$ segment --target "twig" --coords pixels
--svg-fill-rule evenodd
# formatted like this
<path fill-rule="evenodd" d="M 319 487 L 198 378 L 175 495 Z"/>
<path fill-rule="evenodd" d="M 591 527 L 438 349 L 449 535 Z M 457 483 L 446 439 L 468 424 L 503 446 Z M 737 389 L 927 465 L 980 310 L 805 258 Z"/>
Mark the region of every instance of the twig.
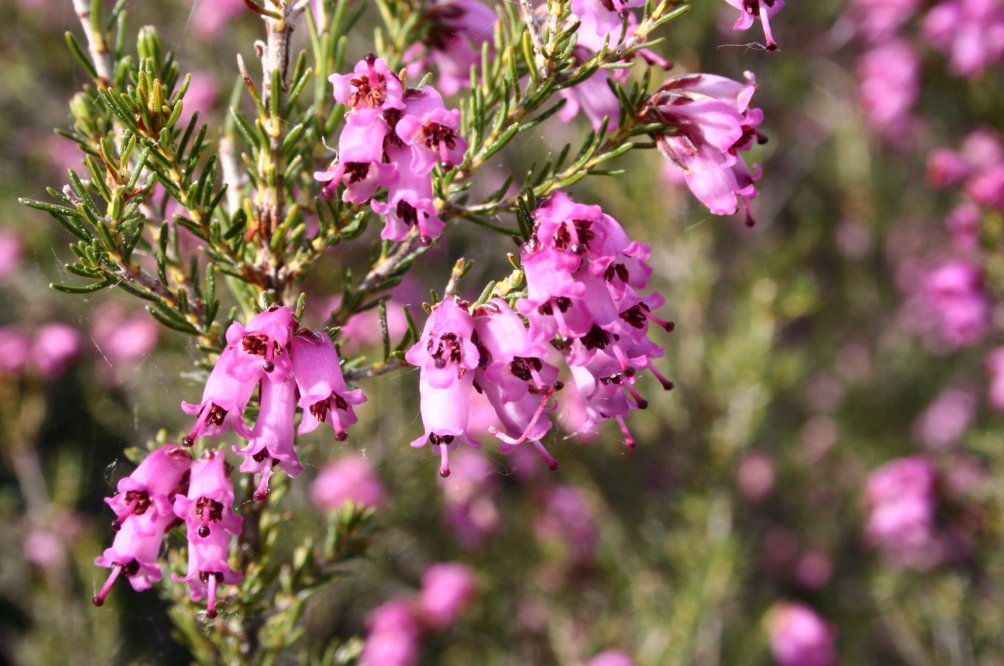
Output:
<path fill-rule="evenodd" d="M 397 359 L 391 359 L 387 361 L 362 368 L 356 368 L 345 371 L 345 378 L 349 381 L 356 381 L 360 379 L 378 376 L 391 373 L 402 369 L 412 367 L 405 361 Z"/>
<path fill-rule="evenodd" d="M 88 0 L 73 0 L 73 8 L 79 19 L 84 32 L 91 58 L 98 77 L 98 82 L 101 86 L 106 88 L 111 85 L 112 73 L 111 55 L 103 35 L 95 29 Z"/>

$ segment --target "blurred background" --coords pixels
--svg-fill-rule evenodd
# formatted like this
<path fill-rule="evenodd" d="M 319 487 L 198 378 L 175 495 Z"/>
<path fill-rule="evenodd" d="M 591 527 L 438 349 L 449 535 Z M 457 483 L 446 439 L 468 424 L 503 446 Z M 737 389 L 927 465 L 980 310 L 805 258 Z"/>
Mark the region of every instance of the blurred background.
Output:
<path fill-rule="evenodd" d="M 547 444 L 562 466 L 552 474 L 534 455 L 502 457 L 492 447 L 455 454 L 453 476 L 440 480 L 435 455 L 407 445 L 421 430 L 414 372 L 363 380 L 369 399 L 347 444 L 319 431 L 303 438 L 300 456 L 307 469 L 283 497 L 285 544 L 300 541 L 341 501 L 330 480 L 314 482 L 333 462 L 359 459 L 380 478 L 369 553 L 310 599 L 293 664 L 315 658 L 332 642 L 366 635 L 366 615 L 388 599 L 415 593 L 432 562 L 463 562 L 476 573 L 478 593 L 451 626 L 423 637 L 421 664 L 613 664 L 623 656 L 638 664 L 999 664 L 1004 658 L 1004 573 L 1000 434 L 1004 372 L 996 298 L 1004 292 L 1000 247 L 1004 201 L 1001 75 L 1004 8 L 992 0 L 790 3 L 771 21 L 781 51 L 765 52 L 759 27 L 733 33 L 736 9 L 716 0 L 696 3 L 687 16 L 662 30 L 668 41 L 657 48 L 680 73 L 706 71 L 740 80 L 745 70 L 755 73 L 768 143 L 751 154 L 763 171 L 751 229 L 739 217 L 713 217 L 670 177 L 658 151 L 636 151 L 618 160 L 626 175 L 586 178 L 571 189 L 578 201 L 602 204 L 637 240 L 652 244 L 653 283 L 668 299 L 660 314 L 677 323 L 659 367 L 677 384 L 668 394 L 650 377 L 638 383 L 651 405 L 628 421 L 639 446 L 628 452 L 614 424 L 586 441 L 554 434 Z M 17 204 L 18 196 L 46 199 L 45 187 L 61 188 L 82 157 L 74 144 L 52 132 L 71 123 L 66 103 L 86 80 L 65 47 L 63 33 L 80 30 L 69 0 L 0 0 L 0 54 L 4 63 L 0 108 L 0 663 L 190 663 L 157 590 L 136 594 L 122 585 L 99 610 L 89 601 L 108 573 L 92 563 L 112 537 L 105 497 L 132 467 L 122 450 L 177 435 L 190 425 L 178 402 L 198 399 L 202 384 L 188 376 L 198 355 L 188 338 L 157 325 L 128 294 L 105 291 L 80 297 L 56 293 L 47 284 L 64 281 L 69 236 L 44 214 Z M 203 111 L 215 136 L 236 78 L 235 52 L 250 59 L 261 23 L 238 2 L 174 0 L 130 5 L 131 24 L 155 23 L 193 81 L 185 105 Z M 486 281 L 507 275 L 506 247 L 477 228 L 450 222 L 442 242 L 397 292 L 390 308 L 391 337 L 403 334 L 400 304 L 419 305 L 430 287 L 441 290 L 456 256 L 476 261 L 460 292 L 475 299 Z M 588 122 L 566 125 L 554 119 L 499 156 L 497 169 L 479 174 L 483 188 L 585 134 Z M 337 248 L 308 280 L 307 324 L 319 326 L 331 310 L 336 267 L 356 260 L 353 249 Z M 377 319 L 362 317 L 346 329 L 343 348 L 378 357 Z M 349 36 L 350 63 L 368 52 L 373 16 Z"/>

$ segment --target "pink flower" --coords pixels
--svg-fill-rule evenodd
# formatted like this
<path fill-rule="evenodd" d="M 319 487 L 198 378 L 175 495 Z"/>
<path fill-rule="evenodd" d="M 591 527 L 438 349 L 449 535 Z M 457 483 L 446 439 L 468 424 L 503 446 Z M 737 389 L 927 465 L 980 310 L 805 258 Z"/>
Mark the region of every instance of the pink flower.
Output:
<path fill-rule="evenodd" d="M 258 487 L 254 494 L 255 501 L 263 502 L 267 494 L 269 480 L 276 463 L 290 478 L 295 478 L 303 469 L 295 450 L 294 420 L 296 407 L 296 384 L 291 376 L 282 382 L 265 380 L 261 384 L 260 412 L 245 449 L 234 448 L 235 452 L 246 457 L 239 471 L 261 474 Z"/>
<path fill-rule="evenodd" d="M 392 130 L 376 109 L 365 108 L 346 116 L 346 122 L 339 139 L 338 162 L 325 171 L 315 172 L 314 178 L 323 183 L 322 195 L 333 196 L 338 184 L 345 184 L 345 190 L 342 197 L 344 201 L 359 204 L 364 203 L 370 199 L 379 187 L 385 187 L 395 181 L 398 168 L 393 164 L 383 163 L 384 139 Z"/>
<path fill-rule="evenodd" d="M 562 88 L 558 93 L 565 99 L 565 103 L 558 113 L 559 120 L 566 123 L 572 121 L 582 110 L 595 130 L 599 130 L 605 118 L 607 120 L 606 131 L 610 132 L 617 128 L 620 111 L 620 104 L 617 96 L 610 87 L 608 82 L 612 79 L 610 70 L 600 68 L 589 78 L 572 87 Z M 573 53 L 580 64 L 586 61 L 592 56 L 587 49 L 578 46 Z M 624 70 L 614 70 L 613 80 L 620 82 L 625 77 L 615 74 Z M 618 29 L 621 24 L 618 19 Z"/>
<path fill-rule="evenodd" d="M 199 415 L 193 428 L 182 441 L 183 445 L 191 446 L 196 438 L 202 436 L 219 436 L 230 430 L 246 438 L 251 437 L 251 432 L 243 422 L 243 411 L 250 399 L 258 383 L 258 378 L 253 376 L 242 379 L 237 379 L 235 368 L 240 362 L 236 349 L 228 346 L 220 356 L 210 374 L 205 386 L 201 402 L 197 404 L 182 402 L 181 405 L 186 414 Z"/>
<path fill-rule="evenodd" d="M 392 241 L 404 241 L 414 228 L 418 230 L 420 243 L 427 246 L 442 233 L 445 225 L 439 216 L 434 200 L 430 176 L 426 173 L 422 173 L 415 163 L 415 151 L 406 147 L 391 147 L 387 153 L 398 176 L 388 187 L 387 202 L 372 201 L 371 206 L 374 212 L 385 217 L 385 224 L 380 237 Z"/>
<path fill-rule="evenodd" d="M 51 323 L 43 326 L 36 332 L 31 348 L 29 360 L 32 366 L 47 380 L 56 380 L 79 355 L 81 346 L 80 334 L 73 327 L 60 323 Z"/>
<path fill-rule="evenodd" d="M 352 73 L 343 75 L 333 73 L 328 79 L 332 83 L 334 98 L 354 111 L 365 109 L 404 109 L 402 84 L 396 73 L 390 71 L 385 60 L 369 53 L 364 59 L 357 62 Z"/>
<path fill-rule="evenodd" d="M 23 371 L 27 364 L 30 357 L 31 340 L 29 336 L 22 331 L 13 327 L 0 327 L 0 376 L 7 374 L 17 374 Z"/>
<path fill-rule="evenodd" d="M 923 24 L 923 36 L 936 48 L 950 56 L 950 71 L 959 76 L 976 77 L 987 67 L 1004 57 L 1004 7 L 996 0 L 945 0 L 931 10 L 925 18 Z"/>
<path fill-rule="evenodd" d="M 862 56 L 858 66 L 859 92 L 864 110 L 869 123 L 876 132 L 893 139 L 901 137 L 910 112 L 919 94 L 920 78 L 920 60 L 910 43 L 904 40 L 893 39 L 871 49 Z"/>
<path fill-rule="evenodd" d="M 813 610 L 804 604 L 792 602 L 784 602 L 774 606 L 769 613 L 767 623 L 770 636 L 771 651 L 779 666 L 831 666 L 836 663 L 836 656 L 833 631 Z"/>
<path fill-rule="evenodd" d="M 300 435 L 311 432 L 320 424 L 330 420 L 337 441 L 343 441 L 347 438 L 345 429 L 358 421 L 352 406 L 366 402 L 366 397 L 360 389 L 351 390 L 347 389 L 337 353 L 329 337 L 325 334 L 302 328 L 292 339 L 292 366 L 300 396 L 298 404 L 303 410 L 303 417 L 299 430 Z"/>
<path fill-rule="evenodd" d="M 974 249 L 979 245 L 980 225 L 982 218 L 982 213 L 978 205 L 971 202 L 965 202 L 950 212 L 946 219 L 946 225 L 952 238 L 953 244 L 957 249 L 965 251 Z"/>
<path fill-rule="evenodd" d="M 936 473 L 933 465 L 925 456 L 913 456 L 893 461 L 873 471 L 868 479 L 867 490 L 869 513 L 865 533 L 870 543 L 880 546 L 885 554 L 896 563 L 917 568 L 926 568 L 930 564 L 928 556 L 933 543 Z"/>
<path fill-rule="evenodd" d="M 668 79 L 646 103 L 640 115 L 647 121 L 663 123 L 672 132 L 655 136 L 660 151 L 683 172 L 687 184 L 693 193 L 713 214 L 726 215 L 735 213 L 741 198 L 750 225 L 748 201 L 756 196 L 755 180 L 759 178 L 758 170 L 750 171 L 738 153 L 752 147 L 754 140 L 764 141 L 757 129 L 764 117 L 760 109 L 750 109 L 749 105 L 756 86 L 754 76 L 747 71 L 745 84 L 710 74 L 696 74 Z"/>
<path fill-rule="evenodd" d="M 6 280 L 18 267 L 24 255 L 24 248 L 19 235 L 15 231 L 7 229 L 0 232 L 0 281 Z"/>
<path fill-rule="evenodd" d="M 462 88 L 469 87 L 471 66 L 480 69 L 482 44 L 491 42 L 497 17 L 494 9 L 476 0 L 431 0 L 425 3 L 425 10 L 421 20 L 428 28 L 422 42 L 413 45 L 405 51 L 403 59 L 407 66 L 408 77 L 420 78 L 433 65 L 438 71 L 437 84 L 444 94 L 452 95 Z"/>
<path fill-rule="evenodd" d="M 746 30 L 752 26 L 756 18 L 760 18 L 765 37 L 767 51 L 777 51 L 778 46 L 773 37 L 769 21 L 778 11 L 784 7 L 784 0 L 724 0 L 730 5 L 741 11 L 740 15 L 732 29 L 738 31 Z"/>
<path fill-rule="evenodd" d="M 570 485 L 555 485 L 545 490 L 540 506 L 541 510 L 535 518 L 534 531 L 539 541 L 556 541 L 564 547 L 568 559 L 572 565 L 577 567 L 589 564 L 593 559 L 598 539 L 598 532 L 591 513 L 582 491 Z"/>
<path fill-rule="evenodd" d="M 373 467 L 362 454 L 355 453 L 344 456 L 335 462 L 326 464 L 310 488 L 310 498 L 314 505 L 322 511 L 336 511 L 349 501 L 360 506 L 378 508 L 385 503 L 385 492 L 379 477 Z"/>
<path fill-rule="evenodd" d="M 245 12 L 252 14 L 242 0 L 197 0 L 194 5 L 191 24 L 196 35 L 205 40 L 213 39 L 226 27 L 232 23 L 233 19 Z"/>
<path fill-rule="evenodd" d="M 116 302 L 109 302 L 97 307 L 91 330 L 92 341 L 102 355 L 111 363 L 127 363 L 146 356 L 155 346 L 158 336 L 158 330 L 156 322 L 144 312 L 129 313 L 123 306 Z"/>
<path fill-rule="evenodd" d="M 226 333 L 228 347 L 235 350 L 235 364 L 229 369 L 238 379 L 247 380 L 268 376 L 273 381 L 283 382 L 291 371 L 291 365 L 289 349 L 294 323 L 293 311 L 288 307 L 273 306 L 254 317 L 249 321 L 246 328 L 236 321 L 231 324 Z"/>
<path fill-rule="evenodd" d="M 177 581 L 188 581 L 190 588 L 190 599 L 196 602 L 208 596 L 207 615 L 210 619 L 216 617 L 216 596 L 218 583 L 235 584 L 240 582 L 244 576 L 230 568 L 228 561 L 231 537 L 240 533 L 244 520 L 233 512 L 234 492 L 227 470 L 223 453 L 217 450 L 195 461 L 192 465 L 191 480 L 187 497 L 179 496 L 174 501 L 174 514 L 186 522 L 188 542 L 188 575 L 184 577 L 172 576 Z"/>
<path fill-rule="evenodd" d="M 95 565 L 113 569 L 100 591 L 92 600 L 95 606 L 101 606 L 116 579 L 122 574 L 127 576 L 132 587 L 137 591 L 143 591 L 150 588 L 152 584 L 161 580 L 161 570 L 157 560 L 162 542 L 166 532 L 175 520 L 173 513 L 161 513 L 157 511 L 148 511 L 140 515 L 131 516 L 123 522 L 121 529 L 117 532 L 111 547 L 95 560 Z"/>
<path fill-rule="evenodd" d="M 496 504 L 499 488 L 495 470 L 487 457 L 476 451 L 464 450 L 453 457 L 453 463 L 450 476 L 440 481 L 444 499 L 444 522 L 452 531 L 462 546 L 469 549 L 479 548 L 487 538 L 498 531 L 500 526 L 500 516 Z"/>
<path fill-rule="evenodd" d="M 422 587 L 417 603 L 416 610 L 420 618 L 433 629 L 444 629 L 453 623 L 469 604 L 477 591 L 477 581 L 474 572 L 465 565 L 457 563 L 435 564 L 427 568 L 422 576 Z"/>
<path fill-rule="evenodd" d="M 207 115 L 212 111 L 218 95 L 216 82 L 212 75 L 204 72 L 192 72 L 192 78 L 183 100 L 183 110 L 178 126 L 184 129 L 189 124 L 195 112 L 200 114 L 200 122 L 205 123 L 207 119 Z M 242 0 L 237 3 L 242 10 L 245 6 Z M 227 0 L 214 0 L 221 4 L 226 4 Z M 203 4 L 208 0 L 201 0 Z"/>
<path fill-rule="evenodd" d="M 966 192 L 973 200 L 982 205 L 1004 212 L 1004 162 L 978 174 L 966 186 Z"/>
<path fill-rule="evenodd" d="M 953 260 L 942 265 L 926 274 L 923 285 L 925 298 L 937 318 L 941 334 L 950 343 L 957 346 L 967 346 L 975 343 L 987 332 L 990 322 L 990 301 L 983 288 L 982 274 L 978 267 L 964 260 Z"/>
<path fill-rule="evenodd" d="M 419 88 L 408 89 L 404 95 L 405 107 L 404 113 L 396 125 L 395 132 L 404 144 L 412 147 L 411 167 L 424 176 L 429 173 L 438 161 L 445 165 L 456 165 L 461 163 L 467 147 L 466 143 L 457 133 L 460 121 L 459 109 L 447 110 L 439 93 L 430 86 L 423 86 Z"/>
<path fill-rule="evenodd" d="M 474 322 L 469 312 L 455 297 L 449 297 L 434 306 L 418 342 L 406 352 L 406 361 L 422 370 L 422 376 L 433 388 L 445 388 L 455 383 L 477 368 L 479 363 L 479 353 L 471 339 L 474 332 Z"/>
<path fill-rule="evenodd" d="M 990 375 L 990 383 L 987 400 L 990 406 L 997 412 L 1004 412 L 1004 347 L 998 347 L 991 352 L 987 357 L 985 363 Z"/>
<path fill-rule="evenodd" d="M 617 650 L 607 650 L 595 656 L 583 664 L 583 666 L 634 666 L 635 662 L 627 653 Z"/>
<path fill-rule="evenodd" d="M 170 444 L 159 448 L 148 455 L 130 475 L 119 480 L 116 495 L 105 500 L 115 513 L 116 517 L 112 524 L 113 529 L 118 530 L 126 520 L 133 516 L 143 515 L 150 509 L 162 514 L 170 514 L 176 493 L 184 492 L 192 462 L 190 454 L 182 448 Z"/>
<path fill-rule="evenodd" d="M 917 421 L 914 428 L 916 435 L 926 447 L 933 449 L 945 449 L 958 443 L 975 416 L 976 408 L 976 399 L 970 392 L 957 389 L 947 389 L 938 395 L 934 402 L 929 406 Z"/>
<path fill-rule="evenodd" d="M 360 660 L 361 666 L 410 666 L 417 662 L 421 639 L 421 627 L 409 601 L 397 599 L 386 602 L 371 612 L 367 619 L 367 625 L 369 632 Z"/>

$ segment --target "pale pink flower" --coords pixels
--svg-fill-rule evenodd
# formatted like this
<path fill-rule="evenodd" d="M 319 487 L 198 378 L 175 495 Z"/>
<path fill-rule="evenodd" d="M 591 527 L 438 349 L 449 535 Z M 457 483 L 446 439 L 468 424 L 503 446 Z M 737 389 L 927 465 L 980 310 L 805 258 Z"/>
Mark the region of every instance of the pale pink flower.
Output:
<path fill-rule="evenodd" d="M 362 454 L 353 453 L 325 465 L 310 488 L 310 499 L 317 508 L 323 511 L 336 511 L 349 501 L 360 506 L 378 508 L 384 504 L 386 494 L 377 472 Z"/>
<path fill-rule="evenodd" d="M 471 568 L 460 563 L 446 563 L 429 566 L 422 575 L 422 587 L 416 606 L 417 613 L 426 625 L 434 629 L 444 629 L 453 623 L 471 602 L 477 590 L 476 576 Z"/>
<path fill-rule="evenodd" d="M 809 607 L 803 604 L 794 602 L 777 603 L 769 612 L 767 622 L 770 638 L 771 651 L 779 666 L 833 666 L 836 662 L 836 655 L 833 630 Z"/>

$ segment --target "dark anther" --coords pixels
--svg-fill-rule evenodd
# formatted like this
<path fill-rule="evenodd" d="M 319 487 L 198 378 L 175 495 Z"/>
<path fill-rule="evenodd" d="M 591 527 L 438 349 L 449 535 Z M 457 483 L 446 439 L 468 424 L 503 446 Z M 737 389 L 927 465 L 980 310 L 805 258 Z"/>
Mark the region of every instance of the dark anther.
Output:
<path fill-rule="evenodd" d="M 112 530 L 117 532 L 121 530 L 121 522 L 117 519 L 111 521 L 110 526 Z"/>
<path fill-rule="evenodd" d="M 266 499 L 266 494 L 261 491 L 256 491 L 253 495 L 253 500 L 258 503 L 263 503 Z"/>
<path fill-rule="evenodd" d="M 275 367 L 274 363 L 270 361 L 266 361 L 262 366 L 263 370 L 267 373 L 271 373 L 275 368 Z"/>
<path fill-rule="evenodd" d="M 208 526 L 200 526 L 198 530 L 198 535 L 203 538 L 207 538 L 210 534 L 210 530 Z"/>
<path fill-rule="evenodd" d="M 95 596 L 93 597 L 92 598 L 92 603 L 95 607 L 99 607 L 103 606 L 104 602 L 103 598 L 99 596 Z"/>
<path fill-rule="evenodd" d="M 190 447 L 194 445 L 194 441 L 192 437 L 186 436 L 184 437 L 183 437 L 181 441 L 182 445 L 186 447 Z"/>

